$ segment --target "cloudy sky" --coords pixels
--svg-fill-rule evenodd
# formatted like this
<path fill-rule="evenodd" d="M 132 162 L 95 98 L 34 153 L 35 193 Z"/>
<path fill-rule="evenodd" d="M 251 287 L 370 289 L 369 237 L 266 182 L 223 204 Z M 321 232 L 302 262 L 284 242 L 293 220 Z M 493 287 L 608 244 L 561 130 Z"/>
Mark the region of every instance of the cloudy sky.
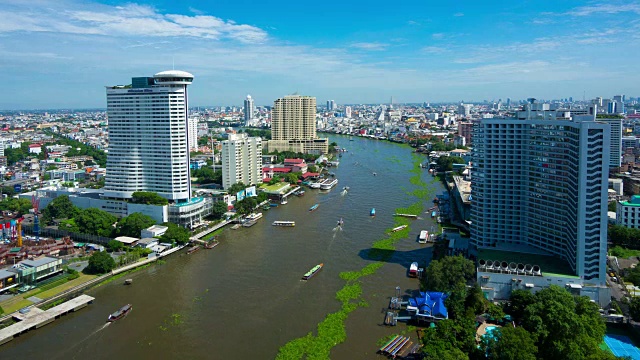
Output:
<path fill-rule="evenodd" d="M 316 96 L 320 103 L 332 98 L 338 103 L 384 103 L 393 95 L 395 102 L 475 101 L 533 97 L 541 99 L 624 95 L 640 97 L 640 1 L 488 1 L 466 0 L 455 1 L 405 0 L 396 2 L 327 0 L 321 2 L 233 0 L 211 1 L 205 5 L 196 0 L 129 2 L 106 0 L 101 2 L 66 0 L 0 0 L 0 69 L 4 80 L 0 109 L 105 108 L 105 85 L 128 84 L 133 76 L 151 76 L 157 72 L 173 68 L 191 72 L 196 76 L 190 92 L 190 104 L 203 106 L 239 104 L 250 93 L 258 105 L 267 105 L 280 96 L 293 93 Z"/>

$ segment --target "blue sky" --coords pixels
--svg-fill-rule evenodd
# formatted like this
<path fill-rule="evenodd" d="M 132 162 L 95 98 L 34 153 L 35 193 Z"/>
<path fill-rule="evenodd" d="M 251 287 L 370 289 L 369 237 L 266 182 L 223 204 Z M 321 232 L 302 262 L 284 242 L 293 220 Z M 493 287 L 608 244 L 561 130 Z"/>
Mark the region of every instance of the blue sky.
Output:
<path fill-rule="evenodd" d="M 0 67 L 4 80 L 0 109 L 71 108 L 105 107 L 105 85 L 128 84 L 133 76 L 148 76 L 173 67 L 193 73 L 196 78 L 190 92 L 190 103 L 194 105 L 240 105 L 246 94 L 251 94 L 259 105 L 269 105 L 278 97 L 296 92 L 317 97 L 320 104 L 331 98 L 338 103 L 383 103 L 393 96 L 396 102 L 429 102 L 536 98 L 543 99 L 572 97 L 577 98 L 615 95 L 640 96 L 638 67 L 640 55 L 640 1 L 450 1 L 342 1 L 326 0 L 321 2 L 240 0 L 205 2 L 189 0 L 123 2 L 110 0 L 101 2 L 66 0 L 0 0 Z"/>

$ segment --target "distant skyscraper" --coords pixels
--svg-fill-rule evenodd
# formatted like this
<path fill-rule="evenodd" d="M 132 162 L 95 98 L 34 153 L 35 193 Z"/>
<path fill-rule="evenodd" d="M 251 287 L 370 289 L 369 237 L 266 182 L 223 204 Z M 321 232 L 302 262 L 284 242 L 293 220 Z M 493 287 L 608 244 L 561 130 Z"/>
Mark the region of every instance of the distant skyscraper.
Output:
<path fill-rule="evenodd" d="M 187 86 L 193 82 L 193 75 L 183 71 L 171 70 L 158 73 L 151 77 L 133 78 L 131 87 L 115 86 L 107 87 L 107 107 L 109 131 L 109 151 L 107 157 L 107 169 L 104 196 L 108 198 L 129 199 L 135 191 L 152 191 L 173 202 L 187 202 L 191 197 L 188 119 L 188 107 Z"/>
<path fill-rule="evenodd" d="M 346 118 L 351 118 L 352 116 L 352 108 L 350 106 L 346 106 L 345 109 L 345 114 Z"/>
<path fill-rule="evenodd" d="M 316 97 L 293 95 L 289 95 L 275 101 L 271 113 L 271 120 L 272 140 L 267 143 L 268 151 L 278 150 L 279 151 L 290 151 L 310 153 L 328 153 L 328 139 L 318 139 L 316 136 Z"/>
<path fill-rule="evenodd" d="M 246 99 L 244 101 L 244 115 L 245 125 L 248 125 L 250 121 L 254 118 L 254 112 L 255 110 L 254 101 L 250 95 L 247 95 Z"/>
<path fill-rule="evenodd" d="M 247 185 L 256 185 L 262 183 L 263 178 L 262 167 L 262 139 L 258 137 L 248 137 L 247 134 L 230 134 L 228 140 L 222 141 L 222 149 L 221 153 L 222 165 L 222 173 L 223 188 L 227 189 L 234 184 L 241 182 Z"/>
<path fill-rule="evenodd" d="M 333 100 L 327 100 L 327 111 L 332 111 L 336 109 L 335 101 Z"/>
<path fill-rule="evenodd" d="M 198 147 L 198 118 L 196 117 L 190 117 L 188 121 L 188 128 L 189 150 L 191 151 L 197 151 Z"/>
<path fill-rule="evenodd" d="M 527 111 L 530 116 L 526 119 L 481 119 L 473 129 L 474 166 L 472 174 L 471 242 L 476 248 L 548 255 L 563 259 L 580 280 L 605 290 L 607 222 L 607 192 L 610 143 L 610 125 L 595 121 L 595 115 L 576 116 L 572 119 L 557 119 L 550 114 Z M 519 164 L 519 172 L 508 164 Z M 607 295 L 602 300 L 608 302 Z"/>
<path fill-rule="evenodd" d="M 511 103 L 511 99 L 509 98 L 507 98 L 506 102 L 506 106 L 509 107 L 510 107 Z"/>

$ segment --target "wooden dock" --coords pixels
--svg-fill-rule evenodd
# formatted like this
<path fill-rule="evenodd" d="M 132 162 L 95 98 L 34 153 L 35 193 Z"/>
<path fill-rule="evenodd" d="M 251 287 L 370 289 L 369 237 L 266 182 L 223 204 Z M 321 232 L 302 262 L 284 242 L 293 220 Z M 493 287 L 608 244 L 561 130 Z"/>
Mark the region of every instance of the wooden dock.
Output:
<path fill-rule="evenodd" d="M 37 329 L 52 322 L 57 318 L 70 312 L 78 310 L 86 306 L 95 299 L 92 297 L 84 294 L 67 301 L 46 311 L 33 307 L 30 311 L 24 314 L 18 312 L 14 315 L 14 319 L 20 321 L 16 323 L 0 330 L 0 345 L 4 344 L 10 341 L 15 337 L 30 330 Z"/>

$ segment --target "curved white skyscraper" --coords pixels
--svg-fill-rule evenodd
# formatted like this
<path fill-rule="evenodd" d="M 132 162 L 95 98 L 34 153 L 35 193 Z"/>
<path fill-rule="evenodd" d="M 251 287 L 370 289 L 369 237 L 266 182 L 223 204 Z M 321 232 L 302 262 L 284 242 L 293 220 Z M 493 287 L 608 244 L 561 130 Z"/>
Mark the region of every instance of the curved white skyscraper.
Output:
<path fill-rule="evenodd" d="M 244 101 L 244 115 L 245 125 L 249 125 L 249 123 L 254 117 L 254 109 L 255 109 L 254 105 L 254 101 L 251 96 L 252 95 L 247 95 L 246 99 Z"/>
<path fill-rule="evenodd" d="M 132 85 L 107 87 L 107 104 L 109 135 L 109 142 L 106 179 L 104 198 L 127 199 L 136 191 L 149 191 L 154 192 L 174 203 L 188 202 L 191 197 L 191 188 L 189 171 L 188 106 L 187 86 L 193 82 L 193 75 L 187 72 L 175 70 L 170 70 L 157 73 L 152 77 L 132 78 Z"/>

